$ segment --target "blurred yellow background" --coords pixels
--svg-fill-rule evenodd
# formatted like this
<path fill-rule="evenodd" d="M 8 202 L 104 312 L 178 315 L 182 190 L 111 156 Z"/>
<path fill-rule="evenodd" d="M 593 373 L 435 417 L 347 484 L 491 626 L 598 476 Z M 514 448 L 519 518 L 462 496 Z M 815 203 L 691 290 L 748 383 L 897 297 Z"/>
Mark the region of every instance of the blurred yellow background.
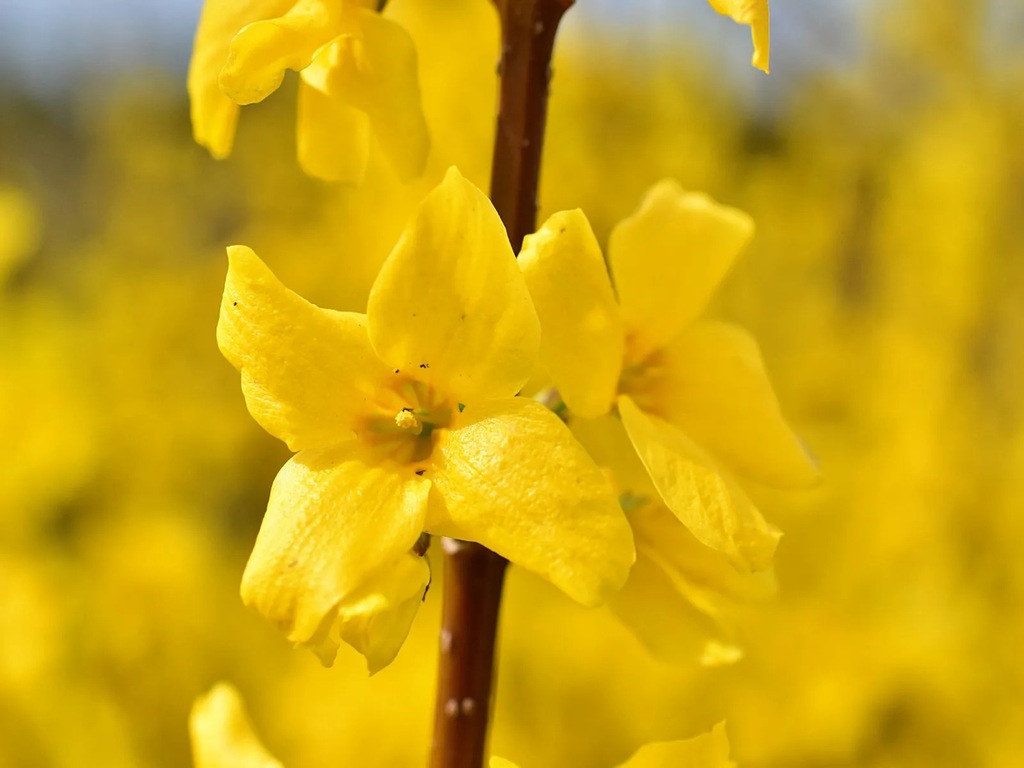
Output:
<path fill-rule="evenodd" d="M 667 3 L 644 3 L 629 19 L 601 20 L 582 0 L 566 19 L 556 61 L 540 213 L 582 206 L 602 241 L 654 181 L 667 176 L 752 213 L 759 231 L 718 297 L 714 311 L 755 331 L 789 419 L 820 458 L 826 482 L 807 495 L 756 493 L 768 518 L 786 532 L 775 561 L 781 595 L 745 618 L 741 636 L 747 656 L 731 668 L 674 668 L 655 663 L 606 610 L 584 611 L 529 574 L 511 571 L 504 604 L 494 751 L 530 768 L 614 765 L 648 740 L 686 737 L 726 717 L 735 760 L 748 767 L 1019 766 L 1024 743 L 1024 240 L 1024 50 L 1001 44 L 1024 30 L 1013 3 L 939 0 L 865 4 L 855 27 L 776 24 L 771 78 L 729 65 L 688 26 L 658 23 Z M 320 305 L 357 310 L 415 203 L 452 162 L 481 186 L 486 185 L 494 107 L 495 15 L 485 0 L 393 0 L 392 8 L 417 40 L 434 147 L 426 179 L 403 189 L 380 158 L 360 190 L 328 186 L 301 176 L 294 159 L 293 88 L 243 113 L 235 155 L 219 164 L 191 142 L 183 73 L 131 66 L 112 77 L 79 79 L 58 98 L 43 99 L 7 70 L 0 93 L 0 507 L 0 766 L 189 766 L 186 717 L 193 698 L 221 678 L 236 682 L 269 749 L 290 767 L 422 765 L 429 744 L 439 588 L 434 587 L 396 664 L 368 680 L 359 655 L 345 649 L 330 671 L 241 606 L 236 589 L 276 471 L 289 453 L 248 418 L 233 368 L 217 352 L 214 333 L 229 243 L 250 244 L 288 285 Z M 729 59 L 747 65 L 748 32 L 731 24 L 721 38 Z M 838 63 L 807 52 L 853 51 Z"/>

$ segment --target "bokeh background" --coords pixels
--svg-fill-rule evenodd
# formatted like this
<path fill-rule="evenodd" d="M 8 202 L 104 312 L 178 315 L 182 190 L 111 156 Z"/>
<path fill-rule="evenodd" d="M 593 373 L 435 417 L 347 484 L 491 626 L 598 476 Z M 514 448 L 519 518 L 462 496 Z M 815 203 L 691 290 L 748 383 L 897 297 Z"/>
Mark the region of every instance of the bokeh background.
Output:
<path fill-rule="evenodd" d="M 1024 51 L 1024 6 L 1017 0 L 773 1 L 772 76 L 748 68 L 749 35 L 698 0 L 618 3 L 579 0 L 559 40 L 541 196 L 542 214 L 582 206 L 601 238 L 665 175 L 752 213 L 759 234 L 729 278 L 713 310 L 754 330 L 790 420 L 820 458 L 826 481 L 805 495 L 754 491 L 767 516 L 786 532 L 777 557 L 778 600 L 752 609 L 740 626 L 745 659 L 726 668 L 674 667 L 655 662 L 607 610 L 581 610 L 538 579 L 512 569 L 504 607 L 494 750 L 529 768 L 614 765 L 644 741 L 691 736 L 726 717 L 736 760 L 747 767 L 1019 766 L 1024 745 Z M 200 2 L 15 2 L 0 7 L 0 544 L 0 767 L 189 766 L 186 720 L 192 699 L 220 678 L 236 682 L 268 747 L 292 768 L 422 765 L 429 745 L 439 589 L 432 590 L 397 663 L 370 680 L 350 650 L 329 671 L 240 605 L 236 589 L 276 471 L 288 452 L 247 417 L 235 371 L 220 357 L 213 339 L 229 243 L 248 243 L 292 287 L 321 305 L 357 310 L 415 203 L 452 162 L 486 186 L 494 109 L 495 15 L 486 0 L 391 0 L 417 41 L 434 150 L 426 179 L 403 189 L 381 161 L 360 190 L 329 186 L 301 176 L 294 159 L 294 81 L 264 104 L 244 109 L 234 156 L 218 164 L 191 141 L 183 79 Z"/>

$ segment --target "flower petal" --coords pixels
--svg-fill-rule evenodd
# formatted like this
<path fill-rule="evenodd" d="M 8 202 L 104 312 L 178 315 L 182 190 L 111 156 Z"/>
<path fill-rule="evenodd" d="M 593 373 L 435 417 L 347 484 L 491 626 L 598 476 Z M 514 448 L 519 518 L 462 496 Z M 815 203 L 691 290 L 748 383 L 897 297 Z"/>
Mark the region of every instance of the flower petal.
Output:
<path fill-rule="evenodd" d="M 557 416 L 539 404 L 523 397 L 468 406 L 451 429 L 439 432 L 428 476 L 433 480 L 439 504 L 432 503 L 428 526 L 429 532 L 480 543 L 517 564 L 543 576 L 579 602 L 594 606 L 623 584 L 634 559 L 632 533 L 607 480 Z"/>
<path fill-rule="evenodd" d="M 754 50 L 751 63 L 755 67 L 769 73 L 770 44 L 769 25 L 769 5 L 768 0 L 709 0 L 710 5 L 719 13 L 730 17 L 738 23 L 750 26 L 753 42 Z"/>
<path fill-rule="evenodd" d="M 325 451 L 302 451 L 287 463 L 275 479 L 263 523 L 242 579 L 241 599 L 279 627 L 292 642 L 309 646 L 327 666 L 333 662 L 340 638 L 366 654 L 372 672 L 390 661 L 404 640 L 415 612 L 411 597 L 421 598 L 430 575 L 426 562 L 411 551 L 423 528 L 431 482 L 399 468 L 377 466 L 361 444 L 353 441 Z"/>
<path fill-rule="evenodd" d="M 340 9 L 335 11 L 335 4 L 317 0 L 298 0 L 285 14 L 246 25 L 231 40 L 226 61 L 219 77 L 219 85 L 224 94 L 238 104 L 252 104 L 262 100 L 279 87 L 287 69 L 298 71 L 308 66 L 319 49 L 338 35 L 343 27 Z"/>
<path fill-rule="evenodd" d="M 397 655 L 408 634 L 412 623 L 424 599 L 430 579 L 429 566 L 424 558 L 410 554 L 402 557 L 392 567 L 382 570 L 365 589 L 352 596 L 338 611 L 329 628 L 324 625 L 326 640 L 316 639 L 312 645 L 316 647 L 320 642 L 326 642 L 326 648 L 337 648 L 340 640 L 346 642 L 365 657 L 368 671 L 372 675 L 389 665 Z"/>
<path fill-rule="evenodd" d="M 719 636 L 720 631 L 713 619 L 700 611 L 675 584 L 671 576 L 646 549 L 637 548 L 637 560 L 624 587 L 609 598 L 608 606 L 654 656 L 669 663 L 697 663 L 707 644 Z"/>
<path fill-rule="evenodd" d="M 609 474 L 614 487 L 619 494 L 634 499 L 640 497 L 655 497 L 657 493 L 644 466 L 640 460 L 621 421 L 617 416 L 611 414 L 595 419 L 572 418 L 569 423 L 573 435 L 597 464 Z"/>
<path fill-rule="evenodd" d="M 219 83 L 220 73 L 227 59 L 231 40 L 242 28 L 251 23 L 281 15 L 293 4 L 294 0 L 253 0 L 241 3 L 236 0 L 206 0 L 198 26 L 188 76 L 188 90 L 190 98 L 191 119 L 195 141 L 209 150 L 214 157 L 221 159 L 231 153 L 239 106 L 222 92 Z"/>
<path fill-rule="evenodd" d="M 614 399 L 622 362 L 624 339 L 621 317 L 601 251 L 585 215 L 579 209 L 554 214 L 535 234 L 527 236 L 518 260 L 540 320 L 542 329 L 540 360 L 549 372 L 565 403 L 577 415 L 593 419 L 608 412 Z"/>
<path fill-rule="evenodd" d="M 779 404 L 767 376 L 757 343 L 749 333 L 739 327 L 719 322 L 700 322 L 686 329 L 664 352 L 664 391 L 660 399 L 664 416 L 728 466 L 760 482 L 781 487 L 806 487 L 818 480 L 818 469 L 782 416 Z"/>
<path fill-rule="evenodd" d="M 369 336 L 380 357 L 396 368 L 416 370 L 418 376 L 463 403 L 514 396 L 532 373 L 540 340 L 539 322 L 501 221 L 487 197 L 451 167 L 442 183 L 427 196 L 379 273 L 368 299 Z"/>
<path fill-rule="evenodd" d="M 638 211 L 615 227 L 609 238 L 609 260 L 625 323 L 632 335 L 630 354 L 632 362 L 640 361 L 651 352 L 664 346 L 704 310 L 712 294 L 753 232 L 753 223 L 749 216 L 739 210 L 719 205 L 704 194 L 684 192 L 676 182 L 667 179 L 651 188 Z"/>
<path fill-rule="evenodd" d="M 388 372 L 369 344 L 364 315 L 320 309 L 283 286 L 252 250 L 241 245 L 228 248 L 229 266 L 217 330 L 217 340 L 222 353 L 242 373 L 242 388 L 250 413 L 263 428 L 286 443 L 293 451 L 336 444 L 348 436 Z"/>
<path fill-rule="evenodd" d="M 217 684 L 206 694 L 197 698 L 190 713 L 189 726 L 195 768 L 282 768 L 282 764 L 272 757 L 256 736 L 237 689 L 229 684 L 222 682 Z"/>
<path fill-rule="evenodd" d="M 655 656 L 673 663 L 693 663 L 706 658 L 709 645 L 718 646 L 732 641 L 731 615 L 739 605 L 766 599 L 774 594 L 774 580 L 771 572 L 744 574 L 737 571 L 722 554 L 703 545 L 659 502 L 647 502 L 628 514 L 637 548 L 637 561 L 624 588 L 609 599 L 609 606 Z"/>
<path fill-rule="evenodd" d="M 337 98 L 325 94 L 310 85 L 303 79 L 299 85 L 297 129 L 298 159 L 303 170 L 310 175 L 327 181 L 358 184 L 362 182 L 366 170 L 369 147 L 369 124 L 366 115 Z"/>
<path fill-rule="evenodd" d="M 730 747 L 723 723 L 719 723 L 708 733 L 686 740 L 667 742 L 655 742 L 643 746 L 619 768 L 736 768 L 736 764 L 729 758 Z"/>
<path fill-rule="evenodd" d="M 668 507 L 701 543 L 723 553 L 738 568 L 748 571 L 759 571 L 769 568 L 780 534 L 776 529 L 768 524 L 741 490 L 718 473 L 696 445 L 675 427 L 657 418 L 644 414 L 628 396 L 619 396 L 618 407 L 623 423 L 656 488 Z"/>
<path fill-rule="evenodd" d="M 325 52 L 329 64 L 322 75 L 310 73 L 328 94 L 349 104 L 368 115 L 378 142 L 401 179 L 408 181 L 420 176 L 424 170 L 430 146 L 428 130 L 422 108 L 416 48 L 411 36 L 402 26 L 369 10 L 351 10 L 352 32 L 334 40 Z"/>

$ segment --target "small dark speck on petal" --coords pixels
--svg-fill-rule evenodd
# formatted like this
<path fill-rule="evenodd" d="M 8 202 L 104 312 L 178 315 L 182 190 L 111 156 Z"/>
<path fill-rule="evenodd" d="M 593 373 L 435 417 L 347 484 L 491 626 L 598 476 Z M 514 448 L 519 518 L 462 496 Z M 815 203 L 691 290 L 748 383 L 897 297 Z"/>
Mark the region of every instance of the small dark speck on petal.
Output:
<path fill-rule="evenodd" d="M 233 306 L 237 306 L 238 304 L 238 303 L 236 300 L 234 303 L 233 301 Z"/>
<path fill-rule="evenodd" d="M 394 372 L 396 374 L 400 373 L 400 369 L 395 369 Z"/>
<path fill-rule="evenodd" d="M 462 313 L 460 317 L 460 320 L 465 320 L 467 316 L 466 313 Z"/>
<path fill-rule="evenodd" d="M 418 365 L 420 369 L 428 369 L 429 367 L 429 363 L 422 363 Z"/>
<path fill-rule="evenodd" d="M 416 470 L 415 473 L 417 476 L 421 476 L 424 475 L 425 471 L 425 469 L 419 469 L 421 470 Z"/>
<path fill-rule="evenodd" d="M 298 560 L 294 559 L 288 563 L 288 568 L 293 568 L 298 564 Z"/>
<path fill-rule="evenodd" d="M 561 227 L 559 230 L 560 235 L 561 234 L 566 232 L 566 228 L 565 227 Z"/>

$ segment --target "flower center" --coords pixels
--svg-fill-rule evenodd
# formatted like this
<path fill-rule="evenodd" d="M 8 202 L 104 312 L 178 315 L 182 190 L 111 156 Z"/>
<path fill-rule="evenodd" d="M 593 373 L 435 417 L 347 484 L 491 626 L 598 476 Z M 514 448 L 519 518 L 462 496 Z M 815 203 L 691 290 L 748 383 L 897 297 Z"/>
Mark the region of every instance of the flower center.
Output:
<path fill-rule="evenodd" d="M 433 434 L 435 430 L 449 427 L 453 410 L 428 384 L 412 379 L 403 377 L 397 379 L 389 386 L 377 393 L 362 426 L 357 432 L 361 440 L 377 449 L 381 456 L 401 464 L 425 465 L 433 446 Z"/>
<path fill-rule="evenodd" d="M 641 409 L 649 413 L 658 414 L 659 409 L 658 404 L 664 393 L 667 372 L 660 351 L 656 351 L 639 360 L 630 352 L 627 340 L 627 352 L 624 365 L 619 378 L 618 393 L 629 395 Z"/>

